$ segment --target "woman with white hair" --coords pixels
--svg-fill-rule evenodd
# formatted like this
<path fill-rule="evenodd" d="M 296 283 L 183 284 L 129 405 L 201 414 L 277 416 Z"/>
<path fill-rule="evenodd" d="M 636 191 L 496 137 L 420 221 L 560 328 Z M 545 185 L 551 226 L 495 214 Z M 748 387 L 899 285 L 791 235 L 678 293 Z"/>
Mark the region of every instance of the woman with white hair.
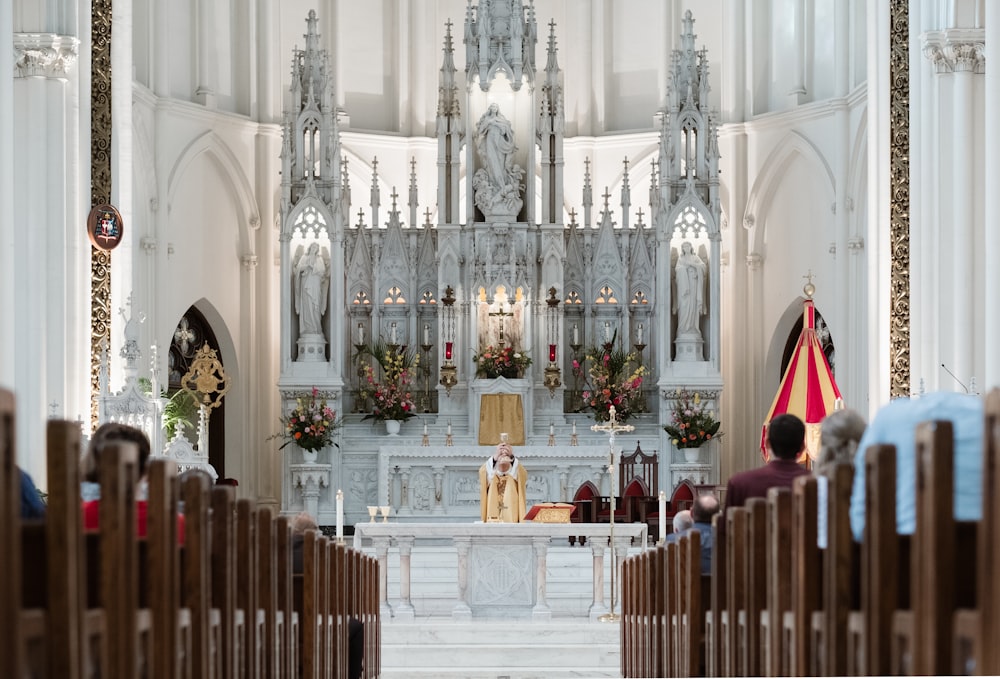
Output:
<path fill-rule="evenodd" d="M 827 547 L 827 505 L 829 476 L 837 464 L 843 462 L 853 462 L 860 440 L 867 426 L 866 420 L 853 409 L 837 410 L 822 420 L 821 427 L 820 449 L 814 469 L 817 479 L 817 543 L 820 548 Z"/>

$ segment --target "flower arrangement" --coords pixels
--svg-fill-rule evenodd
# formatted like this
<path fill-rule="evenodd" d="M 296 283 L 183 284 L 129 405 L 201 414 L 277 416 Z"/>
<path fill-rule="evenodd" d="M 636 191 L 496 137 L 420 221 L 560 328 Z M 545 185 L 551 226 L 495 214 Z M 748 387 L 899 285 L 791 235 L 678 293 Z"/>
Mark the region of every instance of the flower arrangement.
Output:
<path fill-rule="evenodd" d="M 593 347 L 587 351 L 585 360 L 591 364 L 587 370 L 577 359 L 573 360 L 573 372 L 575 377 L 581 377 L 586 373 L 584 390 L 582 394 L 583 406 L 593 409 L 595 420 L 602 422 L 608 421 L 611 406 L 615 406 L 617 422 L 625 422 L 634 414 L 641 411 L 643 403 L 641 387 L 645 370 L 638 362 L 634 353 L 614 348 L 614 339 L 598 348 Z"/>
<path fill-rule="evenodd" d="M 336 420 L 336 413 L 328 406 L 325 398 L 321 398 L 317 388 L 313 386 L 310 397 L 297 397 L 295 408 L 286 416 L 281 418 L 284 427 L 282 432 L 270 438 L 285 438 L 285 443 L 278 449 L 282 449 L 293 443 L 308 451 L 317 451 L 332 444 L 337 445 L 333 440 L 333 435 L 339 424 Z"/>
<path fill-rule="evenodd" d="M 499 377 L 512 378 L 519 378 L 525 369 L 531 364 L 532 360 L 525 352 L 516 350 L 512 346 L 501 345 L 497 348 L 493 345 L 488 345 L 472 358 L 477 365 L 476 373 L 478 377 L 493 378 Z"/>
<path fill-rule="evenodd" d="M 419 356 L 414 350 L 391 345 L 380 340 L 373 345 L 364 349 L 364 353 L 371 355 L 380 366 L 385 381 L 378 381 L 372 365 L 365 366 L 365 374 L 368 388 L 363 390 L 365 399 L 370 395 L 373 401 L 372 411 L 362 419 L 374 419 L 379 421 L 392 420 L 404 421 L 414 416 L 416 407 L 412 398 L 411 385 L 415 368 L 419 365 Z"/>
<path fill-rule="evenodd" d="M 691 393 L 686 389 L 678 389 L 672 413 L 671 424 L 664 427 L 665 431 L 669 434 L 674 445 L 680 449 L 699 447 L 714 438 L 721 436 L 718 432 L 721 422 L 714 417 L 713 412 L 706 409 L 698 392 Z"/>

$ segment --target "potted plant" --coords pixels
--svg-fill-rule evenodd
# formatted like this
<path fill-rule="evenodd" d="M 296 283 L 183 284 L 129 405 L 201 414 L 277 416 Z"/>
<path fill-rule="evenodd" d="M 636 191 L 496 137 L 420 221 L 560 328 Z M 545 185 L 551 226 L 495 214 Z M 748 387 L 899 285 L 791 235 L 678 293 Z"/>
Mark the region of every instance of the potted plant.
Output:
<path fill-rule="evenodd" d="M 305 461 L 315 461 L 319 450 L 332 445 L 337 445 L 333 439 L 334 433 L 340 424 L 336 421 L 336 412 L 329 407 L 325 398 L 321 397 L 317 388 L 313 387 L 309 396 L 296 398 L 296 405 L 287 415 L 280 418 L 283 425 L 283 431 L 270 438 L 282 438 L 286 440 L 278 449 L 282 449 L 293 443 L 302 450 Z"/>
<path fill-rule="evenodd" d="M 510 346 L 502 345 L 498 347 L 490 344 L 473 356 L 473 361 L 477 364 L 476 375 L 482 378 L 491 378 L 504 377 L 510 379 L 523 377 L 524 371 L 532 362 L 526 352 L 517 350 Z"/>
<path fill-rule="evenodd" d="M 415 415 L 415 405 L 412 399 L 411 385 L 415 368 L 419 366 L 419 355 L 414 351 L 406 348 L 388 344 L 381 340 L 363 350 L 373 357 L 380 367 L 383 375 L 383 381 L 377 380 L 374 368 L 368 364 L 365 369 L 367 385 L 363 395 L 372 399 L 372 411 L 363 418 L 386 422 L 387 432 L 391 435 L 398 435 L 400 423 Z"/>
<path fill-rule="evenodd" d="M 600 348 L 592 347 L 587 352 L 584 362 L 589 362 L 589 368 L 584 369 L 584 365 L 574 359 L 573 366 L 574 377 L 584 377 L 585 386 L 582 397 L 584 407 L 593 409 L 595 419 L 599 422 L 608 421 L 610 409 L 613 405 L 616 411 L 616 419 L 620 422 L 625 422 L 642 409 L 643 403 L 641 387 L 645 370 L 638 362 L 636 354 L 614 347 L 617 334 L 611 340 L 603 344 Z"/>
<path fill-rule="evenodd" d="M 664 427 L 674 445 L 679 449 L 685 451 L 685 457 L 692 462 L 697 461 L 697 449 L 711 440 L 720 436 L 719 430 L 721 422 L 715 418 L 714 413 L 706 408 L 698 392 L 693 393 L 685 388 L 678 389 L 671 414 L 671 423 Z"/>

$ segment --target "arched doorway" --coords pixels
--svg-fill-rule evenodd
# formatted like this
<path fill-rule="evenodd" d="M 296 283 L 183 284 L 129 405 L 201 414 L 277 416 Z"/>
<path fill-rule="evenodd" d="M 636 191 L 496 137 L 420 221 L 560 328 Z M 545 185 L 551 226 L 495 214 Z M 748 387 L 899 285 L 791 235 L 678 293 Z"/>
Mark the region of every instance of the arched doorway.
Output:
<path fill-rule="evenodd" d="M 192 305 L 184 314 L 173 332 L 168 357 L 168 375 L 167 396 L 171 399 L 165 418 L 169 427 L 176 419 L 178 426 L 186 426 L 189 439 L 197 442 L 197 409 L 193 402 L 178 394 L 181 389 L 182 378 L 188 371 L 198 349 L 206 344 L 213 349 L 222 363 L 222 353 L 214 332 L 203 314 Z M 210 414 L 208 438 L 209 462 L 216 470 L 220 478 L 226 478 L 225 465 L 225 398 Z"/>

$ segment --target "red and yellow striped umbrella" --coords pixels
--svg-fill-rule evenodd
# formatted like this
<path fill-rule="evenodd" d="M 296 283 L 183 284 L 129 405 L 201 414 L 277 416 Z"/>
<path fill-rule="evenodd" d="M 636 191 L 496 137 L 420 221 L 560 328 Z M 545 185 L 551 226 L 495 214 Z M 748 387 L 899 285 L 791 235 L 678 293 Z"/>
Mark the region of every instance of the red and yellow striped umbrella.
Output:
<path fill-rule="evenodd" d="M 797 415 L 806 424 L 806 440 L 807 452 L 814 460 L 819 448 L 820 423 L 829 413 L 833 412 L 841 395 L 822 349 L 815 327 L 815 311 L 813 299 L 805 299 L 804 304 L 804 315 L 803 328 L 794 351 L 763 425 L 760 444 L 763 457 L 767 462 L 766 435 L 768 425 L 775 416 L 786 413 Z"/>

